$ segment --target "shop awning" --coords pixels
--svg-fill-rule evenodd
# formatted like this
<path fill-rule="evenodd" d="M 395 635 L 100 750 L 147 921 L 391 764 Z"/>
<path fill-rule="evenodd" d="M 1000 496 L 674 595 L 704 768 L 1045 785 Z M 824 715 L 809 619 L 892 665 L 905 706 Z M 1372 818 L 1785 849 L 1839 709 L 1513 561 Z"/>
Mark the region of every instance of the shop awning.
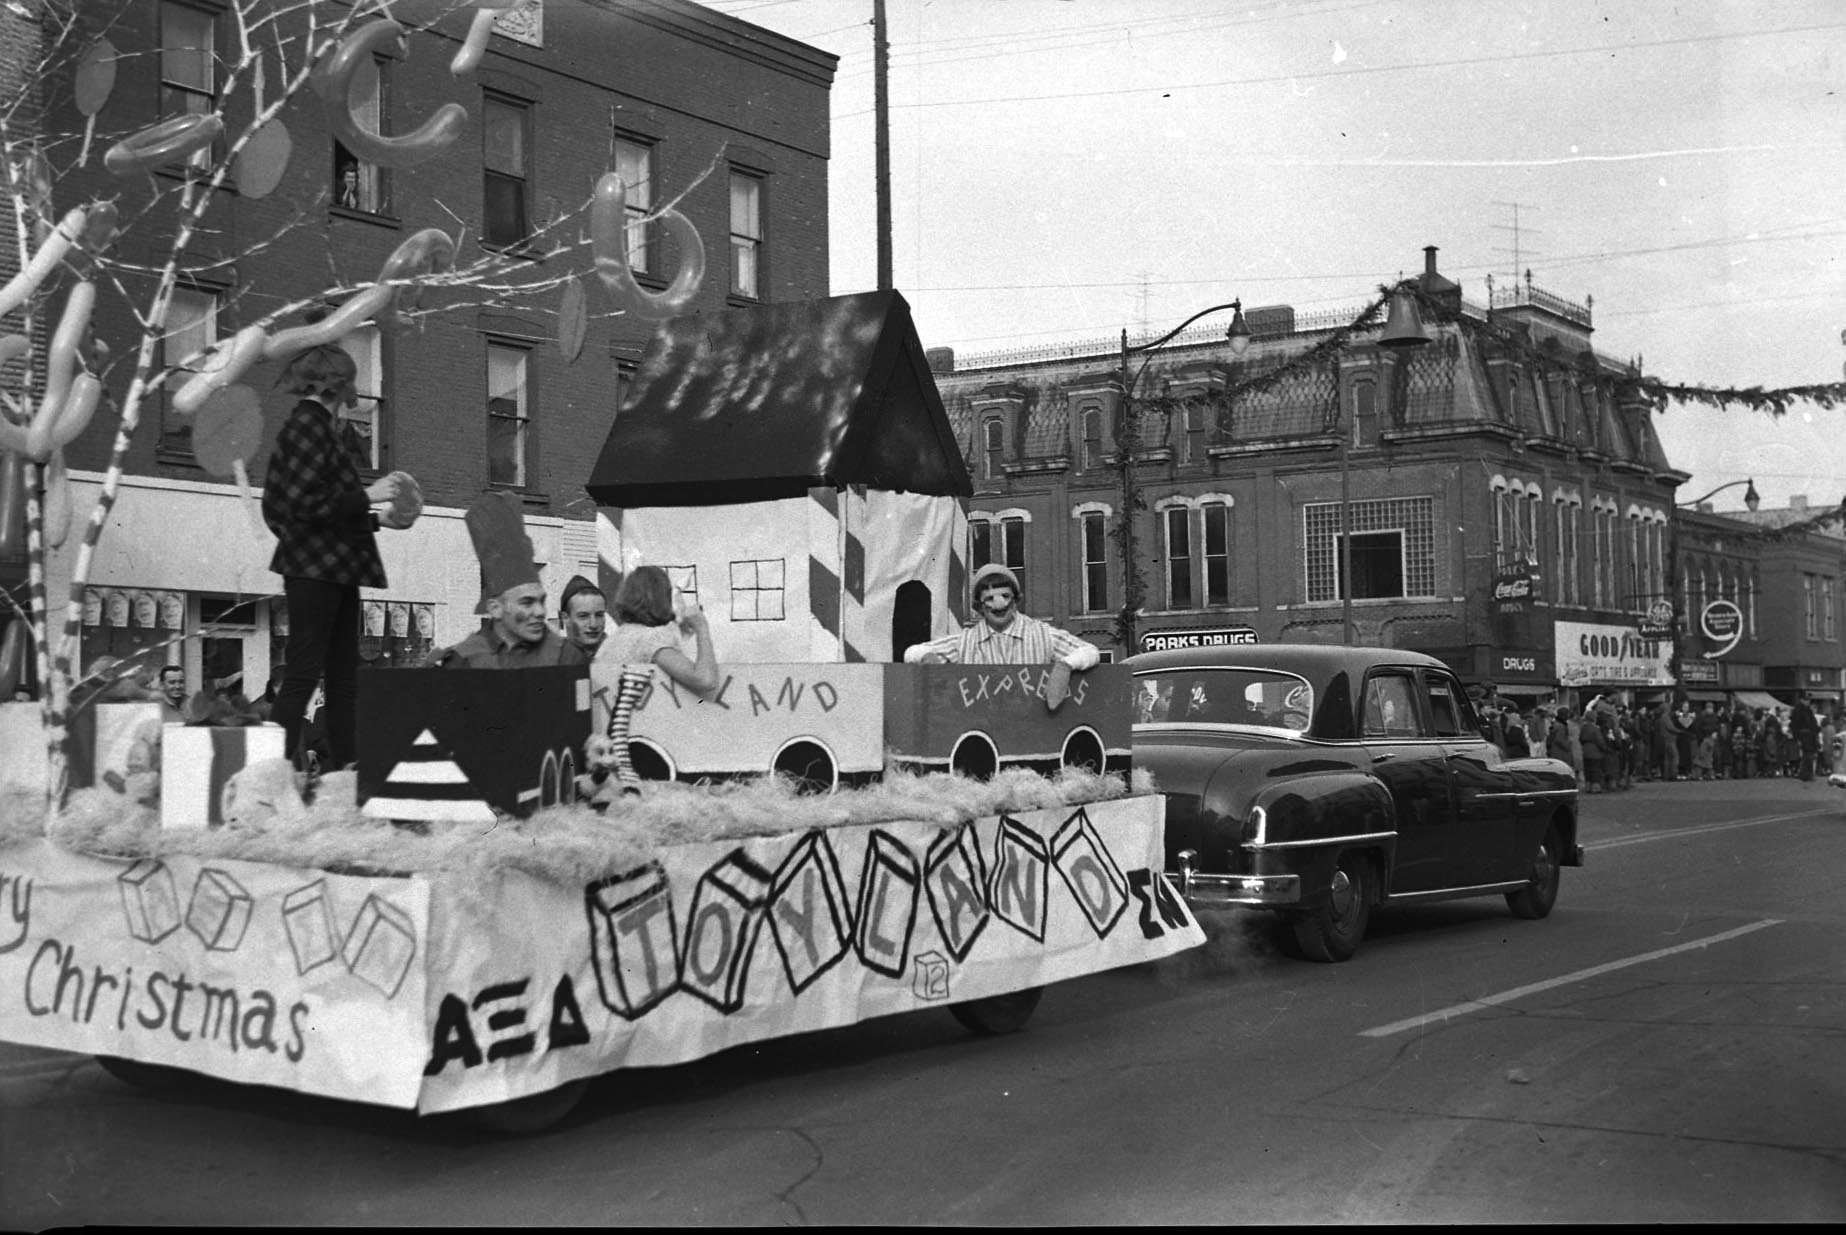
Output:
<path fill-rule="evenodd" d="M 1723 691 L 1690 689 L 1684 692 L 1689 700 L 1696 702 L 1705 702 L 1724 703 L 1727 697 Z"/>
<path fill-rule="evenodd" d="M 1498 693 L 1504 695 L 1547 695 L 1555 692 L 1556 687 L 1546 683 L 1524 682 L 1496 682 L 1495 688 Z"/>
<path fill-rule="evenodd" d="M 1733 701 L 1749 708 L 1776 709 L 1788 706 L 1773 696 L 1758 690 L 1743 690 L 1733 693 Z"/>

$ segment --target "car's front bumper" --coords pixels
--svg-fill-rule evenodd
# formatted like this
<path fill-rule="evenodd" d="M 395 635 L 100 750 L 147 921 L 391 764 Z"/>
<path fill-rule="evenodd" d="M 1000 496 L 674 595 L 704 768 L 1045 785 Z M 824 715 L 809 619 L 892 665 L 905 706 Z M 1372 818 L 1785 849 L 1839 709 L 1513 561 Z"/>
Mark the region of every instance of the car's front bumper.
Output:
<path fill-rule="evenodd" d="M 1184 849 L 1178 856 L 1178 870 L 1168 875 L 1189 905 L 1206 909 L 1237 906 L 1256 907 L 1284 907 L 1299 904 L 1301 897 L 1300 875 L 1296 874 L 1252 874 L 1228 875 L 1199 873 L 1195 868 L 1196 852 Z"/>

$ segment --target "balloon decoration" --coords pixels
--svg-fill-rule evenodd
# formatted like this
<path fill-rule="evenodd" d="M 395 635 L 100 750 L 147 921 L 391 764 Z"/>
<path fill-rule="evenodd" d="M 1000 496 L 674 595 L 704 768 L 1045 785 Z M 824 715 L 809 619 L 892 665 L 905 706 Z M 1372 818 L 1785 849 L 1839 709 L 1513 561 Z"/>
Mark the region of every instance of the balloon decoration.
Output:
<path fill-rule="evenodd" d="M 66 542 L 72 523 L 72 507 L 68 474 L 62 449 L 51 454 L 45 470 L 43 512 L 44 533 L 46 541 L 52 548 L 60 548 Z"/>
<path fill-rule="evenodd" d="M 193 374 L 174 396 L 173 405 L 176 412 L 184 416 L 195 415 L 210 396 L 219 390 L 239 380 L 263 356 L 268 337 L 266 330 L 260 325 L 251 325 L 239 330 L 227 343 L 219 344 L 213 355 L 204 360 L 207 367 Z"/>
<path fill-rule="evenodd" d="M 702 283 L 705 263 L 704 247 L 694 224 L 677 210 L 667 209 L 658 216 L 679 244 L 682 255 L 682 265 L 667 290 L 655 294 L 642 289 L 627 263 L 625 184 L 618 173 L 604 173 L 597 183 L 592 203 L 591 232 L 595 266 L 598 274 L 620 308 L 639 317 L 658 321 L 680 314 L 688 308 Z"/>
<path fill-rule="evenodd" d="M 0 702 L 11 702 L 15 691 L 30 681 L 28 661 L 30 650 L 28 622 L 15 617 L 0 635 Z"/>
<path fill-rule="evenodd" d="M 476 0 L 476 11 L 462 46 L 451 61 L 451 74 L 457 77 L 472 75 L 483 59 L 497 13 L 514 7 L 518 0 Z"/>
<path fill-rule="evenodd" d="M 128 177 L 140 173 L 150 173 L 156 169 L 182 160 L 210 146 L 223 135 L 223 120 L 215 114 L 186 114 L 154 125 L 116 143 L 104 155 L 104 165 L 110 172 L 120 177 Z"/>
<path fill-rule="evenodd" d="M 397 247 L 381 268 L 377 282 L 382 283 L 410 280 L 409 286 L 394 287 L 392 299 L 378 315 L 378 325 L 387 332 L 395 332 L 408 326 L 411 320 L 395 306 L 401 299 L 414 309 L 420 302 L 421 288 L 416 281 L 420 275 L 445 271 L 451 266 L 455 251 L 454 241 L 440 229 L 431 227 L 419 231 Z"/>
<path fill-rule="evenodd" d="M 416 166 L 445 151 L 459 136 L 467 121 L 467 110 L 458 103 L 445 104 L 421 126 L 401 136 L 386 137 L 364 127 L 352 111 L 351 88 L 356 70 L 386 45 L 397 44 L 401 55 L 408 47 L 401 25 L 385 18 L 370 23 L 347 36 L 332 53 L 317 63 L 310 77 L 311 86 L 321 100 L 330 126 L 336 137 L 361 161 L 396 168 Z"/>
<path fill-rule="evenodd" d="M 249 385 L 237 384 L 218 389 L 199 409 L 192 428 L 192 446 L 195 458 L 207 473 L 222 479 L 234 479 L 253 529 L 260 537 L 264 531 L 264 524 L 251 490 L 248 469 L 261 448 L 263 427 L 259 396 Z"/>
<path fill-rule="evenodd" d="M 59 265 L 80 237 L 84 235 L 89 211 L 80 206 L 68 212 L 20 271 L 0 291 L 0 318 L 14 312 L 36 291 L 38 287 Z"/>
<path fill-rule="evenodd" d="M 23 456 L 10 451 L 0 451 L 0 558 L 10 557 L 20 552 L 25 543 L 26 529 L 26 497 L 27 481 Z"/>
<path fill-rule="evenodd" d="M 88 330 L 95 294 L 93 283 L 86 281 L 74 285 L 67 297 L 64 313 L 50 346 L 44 394 L 28 424 L 17 424 L 0 415 L 0 447 L 36 463 L 45 463 L 86 428 L 101 394 L 101 383 L 88 371 L 76 376 L 77 353 Z M 23 336 L 14 335 L 0 341 L 0 362 L 21 355 Z"/>

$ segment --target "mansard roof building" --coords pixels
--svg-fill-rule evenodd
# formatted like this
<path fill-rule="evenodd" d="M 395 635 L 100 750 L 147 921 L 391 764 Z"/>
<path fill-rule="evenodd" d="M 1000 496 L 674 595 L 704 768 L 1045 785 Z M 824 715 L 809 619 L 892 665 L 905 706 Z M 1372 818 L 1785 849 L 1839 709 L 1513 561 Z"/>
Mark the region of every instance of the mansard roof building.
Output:
<path fill-rule="evenodd" d="M 1675 487 L 1687 478 L 1666 460 L 1635 365 L 1594 351 L 1591 303 L 1575 304 L 1524 281 L 1475 304 L 1437 270 L 1433 245 L 1415 285 L 1429 344 L 1412 348 L 1382 347 L 1376 309 L 1303 314 L 1286 305 L 1250 310 L 1248 350 L 1235 355 L 1220 316 L 1154 349 L 1139 339 L 965 358 L 935 348 L 931 365 L 975 484 L 971 515 L 971 566 L 998 559 L 1023 575 L 1028 610 L 1066 623 L 1116 657 L 1158 646 L 1249 640 L 1369 643 L 1439 654 L 1471 680 L 1538 693 L 1573 686 L 1657 689 L 1670 685 L 1671 647 L 1637 636 L 1652 605 L 1670 595 L 1666 543 Z"/>

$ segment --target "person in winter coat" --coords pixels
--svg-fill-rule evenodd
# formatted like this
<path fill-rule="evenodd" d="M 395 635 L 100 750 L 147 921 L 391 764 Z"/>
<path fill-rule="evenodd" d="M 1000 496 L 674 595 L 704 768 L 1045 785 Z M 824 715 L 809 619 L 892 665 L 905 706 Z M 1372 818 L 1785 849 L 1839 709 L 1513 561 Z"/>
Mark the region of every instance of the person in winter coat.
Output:
<path fill-rule="evenodd" d="M 1560 760 L 1575 767 L 1572 755 L 1572 747 L 1568 722 L 1570 709 L 1560 706 L 1554 711 L 1546 739 L 1545 750 L 1549 757 Z"/>
<path fill-rule="evenodd" d="M 1681 762 L 1679 754 L 1683 733 L 1679 718 L 1669 703 L 1660 705 L 1658 717 L 1658 732 L 1661 743 L 1661 779 L 1669 781 L 1680 779 Z"/>
<path fill-rule="evenodd" d="M 1586 714 L 1579 726 L 1579 741 L 1582 752 L 1582 774 L 1588 792 L 1597 793 L 1607 788 L 1607 765 L 1611 753 L 1605 732 L 1596 713 L 1592 712 Z"/>

